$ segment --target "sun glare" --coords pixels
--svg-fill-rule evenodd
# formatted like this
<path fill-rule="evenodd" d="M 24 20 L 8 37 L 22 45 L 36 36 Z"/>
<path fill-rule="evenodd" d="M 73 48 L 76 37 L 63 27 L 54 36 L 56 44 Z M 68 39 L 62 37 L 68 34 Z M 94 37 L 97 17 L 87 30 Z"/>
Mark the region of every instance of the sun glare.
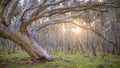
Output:
<path fill-rule="evenodd" d="M 71 30 L 75 33 L 80 33 L 81 31 L 82 30 L 78 27 L 74 28 Z"/>
<path fill-rule="evenodd" d="M 68 25 L 62 25 L 62 32 L 65 33 L 70 32 L 76 35 L 77 34 L 78 35 L 84 32 L 83 29 L 75 25 L 70 24 Z"/>

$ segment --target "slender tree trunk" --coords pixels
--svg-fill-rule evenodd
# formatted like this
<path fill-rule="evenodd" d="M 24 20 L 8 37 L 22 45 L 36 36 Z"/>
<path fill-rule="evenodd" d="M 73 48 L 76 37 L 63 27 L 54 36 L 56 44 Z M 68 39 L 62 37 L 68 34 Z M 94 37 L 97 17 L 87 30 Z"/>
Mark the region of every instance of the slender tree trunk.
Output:
<path fill-rule="evenodd" d="M 13 53 L 16 53 L 16 43 L 13 43 Z"/>

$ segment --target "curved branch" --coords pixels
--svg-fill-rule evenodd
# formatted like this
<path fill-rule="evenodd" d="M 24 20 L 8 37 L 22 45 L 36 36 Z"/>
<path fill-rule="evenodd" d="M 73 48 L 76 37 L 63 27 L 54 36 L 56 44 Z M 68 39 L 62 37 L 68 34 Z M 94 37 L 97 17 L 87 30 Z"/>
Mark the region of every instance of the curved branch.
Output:
<path fill-rule="evenodd" d="M 28 0 L 28 1 L 20 17 L 20 20 L 22 20 L 26 13 L 28 11 L 32 9 L 38 8 L 36 7 L 31 8 L 32 5 L 34 0 Z"/>
<path fill-rule="evenodd" d="M 34 35 L 34 32 L 43 28 L 50 25 L 59 24 L 66 23 L 70 23 L 79 27 L 85 30 L 89 30 L 93 32 L 100 37 L 109 43 L 113 45 L 115 45 L 115 43 L 109 40 L 105 37 L 99 32 L 91 28 L 88 28 L 79 24 L 75 23 L 71 21 L 55 21 L 57 22 L 50 21 L 52 22 L 47 23 L 49 22 L 45 22 L 45 25 L 44 23 L 39 26 L 38 26 L 32 30 L 32 31 Z"/>
<path fill-rule="evenodd" d="M 46 21 L 39 25 L 33 28 L 32 30 L 33 34 L 34 32 L 47 26 L 50 25 L 55 24 L 53 23 L 58 22 L 57 24 L 60 22 L 58 21 L 64 20 L 68 18 L 77 16 L 83 13 L 84 12 L 80 12 L 78 13 L 72 14 L 67 16 L 59 17 L 61 18 L 56 18 Z"/>
<path fill-rule="evenodd" d="M 23 29 L 23 30 L 26 29 L 29 24 L 31 24 L 33 21 L 38 20 L 39 18 L 42 18 L 42 17 L 49 17 L 53 15 L 56 15 L 56 14 L 63 14 L 68 12 L 84 11 L 84 10 L 88 10 L 89 8 L 90 10 L 94 10 L 94 11 L 107 12 L 106 10 L 96 9 L 95 8 L 99 8 L 100 6 L 106 7 L 107 6 L 107 7 L 112 5 L 110 5 L 111 3 L 98 3 L 96 4 L 96 3 L 95 4 L 91 4 L 91 5 L 80 5 L 80 6 L 74 6 L 74 7 L 71 7 L 69 6 L 69 7 L 64 7 L 64 8 L 56 8 L 56 9 L 48 10 L 48 11 L 43 11 L 43 12 L 42 11 L 40 15 L 37 15 L 38 16 L 34 15 L 28 20 L 27 21 L 24 21 L 24 23 L 21 25 L 21 29 Z M 54 3 L 49 5 L 49 4 L 47 6 L 55 5 L 57 2 Z M 61 3 L 63 0 L 61 0 Z M 58 3 L 60 3 L 58 0 Z M 37 12 L 36 10 L 35 12 Z M 95 7 L 95 8 L 92 7 Z M 42 7 L 42 6 L 41 6 Z M 42 8 L 41 9 L 42 9 Z M 36 14 L 36 13 L 35 13 Z"/>
<path fill-rule="evenodd" d="M 13 15 L 13 14 L 15 11 L 18 4 L 18 1 L 20 0 L 14 0 L 14 2 L 13 0 L 9 10 L 8 11 L 6 17 L 5 16 L 6 25 L 10 25 L 11 23 L 11 19 Z"/>
<path fill-rule="evenodd" d="M 48 7 L 55 5 L 59 5 L 58 4 L 66 1 L 68 0 L 64 0 L 52 2 L 47 3 L 47 0 L 43 0 L 45 1 L 41 4 L 41 3 L 37 6 L 32 8 L 26 9 L 22 15 L 23 17 L 24 15 L 27 11 L 28 11 L 32 9 L 33 10 L 34 9 L 36 10 L 32 12 L 30 17 L 32 17 L 38 15 L 39 13 L 40 12 L 44 10 Z M 21 16 L 21 18 L 22 18 L 22 17 Z"/>
<path fill-rule="evenodd" d="M 59 0 L 61 1 L 49 2 L 47 4 L 47 0 L 46 2 L 45 0 L 46 4 L 41 5 L 40 3 L 38 7 L 40 8 L 37 8 L 36 6 L 36 10 L 32 12 L 32 13 L 29 20 L 25 22 L 22 23 L 20 27 L 22 32 L 24 30 L 25 30 L 29 24 L 30 24 L 34 21 L 42 17 L 41 15 L 37 16 L 35 15 L 38 15 L 39 12 L 47 8 L 47 7 L 59 4 L 59 3 L 67 1 L 68 0 Z M 22 15 L 21 19 L 23 17 L 26 11 L 22 14 Z M 32 18 L 31 19 L 31 17 L 32 17 Z"/>

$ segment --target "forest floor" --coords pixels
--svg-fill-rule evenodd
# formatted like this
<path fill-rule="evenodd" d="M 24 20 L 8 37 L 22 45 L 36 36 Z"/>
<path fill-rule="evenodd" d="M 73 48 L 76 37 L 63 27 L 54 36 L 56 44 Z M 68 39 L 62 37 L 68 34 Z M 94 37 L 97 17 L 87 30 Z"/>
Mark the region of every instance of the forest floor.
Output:
<path fill-rule="evenodd" d="M 22 64 L 12 63 L 12 60 L 18 58 L 23 61 L 26 61 L 29 57 L 24 51 L 18 50 L 16 53 L 8 55 L 6 50 L 2 51 L 4 50 L 0 51 L 0 68 L 120 68 L 120 56 L 110 55 L 106 55 L 108 56 L 104 57 L 104 60 L 99 54 L 95 57 L 94 57 L 91 55 L 89 55 L 89 57 L 85 54 L 86 55 L 74 54 L 66 54 L 60 53 L 56 54 L 52 54 L 52 56 L 54 59 L 54 61 L 50 61 L 42 63 L 32 64 Z"/>

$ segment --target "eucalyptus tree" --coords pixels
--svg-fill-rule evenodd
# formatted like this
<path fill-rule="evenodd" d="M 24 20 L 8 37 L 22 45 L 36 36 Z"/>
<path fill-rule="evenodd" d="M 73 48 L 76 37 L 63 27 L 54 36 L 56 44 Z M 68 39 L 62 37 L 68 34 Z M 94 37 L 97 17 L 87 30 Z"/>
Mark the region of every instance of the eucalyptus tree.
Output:
<path fill-rule="evenodd" d="M 35 0 L 28 0 L 25 2 L 26 4 L 20 8 L 22 10 L 16 15 L 14 14 L 20 4 L 20 0 L 0 0 L 0 33 L 0 37 L 11 40 L 18 44 L 23 48 L 25 49 L 25 50 L 30 56 L 33 61 L 40 60 L 38 61 L 47 60 L 52 60 L 52 58 L 48 53 L 48 52 L 41 47 L 38 40 L 36 40 L 35 35 L 34 37 L 35 32 L 49 25 L 64 23 L 66 23 L 65 19 L 71 18 L 75 18 L 77 16 L 81 16 L 79 15 L 85 12 L 83 11 L 89 10 L 87 11 L 91 10 L 101 12 L 107 12 L 109 8 L 116 8 L 120 7 L 116 4 L 116 2 L 111 1 L 107 1 L 103 2 L 100 0 L 96 1 L 82 0 L 39 0 L 39 3 L 34 4 Z M 39 20 L 42 22 L 36 24 L 36 20 L 37 21 Z M 33 25 L 31 24 L 35 24 L 35 26 L 34 26 L 30 28 L 29 26 Z M 77 1 L 77 5 L 76 3 Z M 70 21 L 69 23 L 71 23 Z M 75 23 L 74 24 L 75 26 Z"/>

